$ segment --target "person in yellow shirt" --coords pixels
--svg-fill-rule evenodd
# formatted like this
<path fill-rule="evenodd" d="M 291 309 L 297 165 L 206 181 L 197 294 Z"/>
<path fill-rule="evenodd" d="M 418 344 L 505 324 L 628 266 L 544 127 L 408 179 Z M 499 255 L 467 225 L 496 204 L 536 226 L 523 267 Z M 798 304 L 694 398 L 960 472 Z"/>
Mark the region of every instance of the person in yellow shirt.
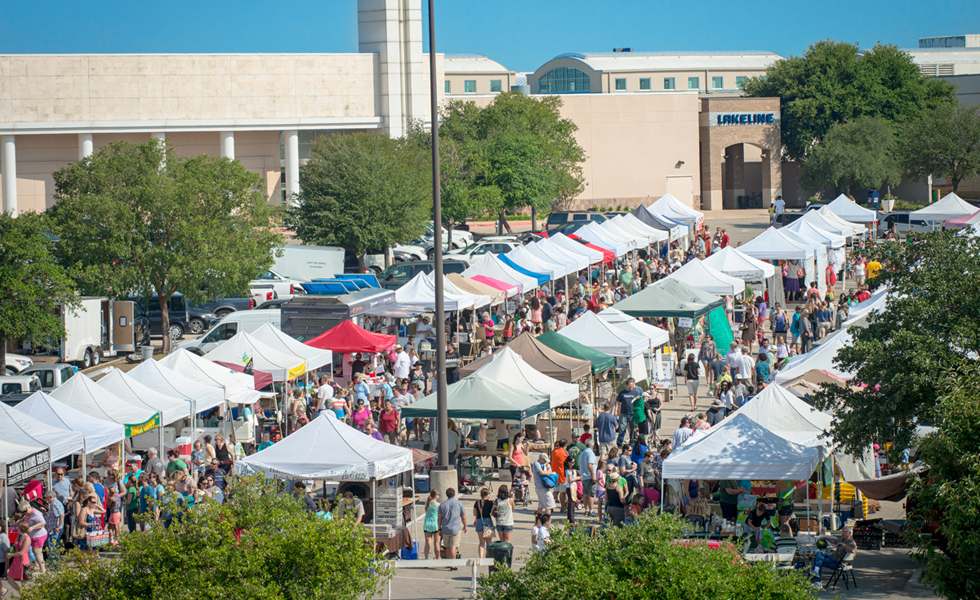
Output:
<path fill-rule="evenodd" d="M 875 259 L 868 262 L 866 266 L 867 278 L 870 279 L 874 278 L 878 274 L 879 274 L 882 268 L 880 263 Z"/>

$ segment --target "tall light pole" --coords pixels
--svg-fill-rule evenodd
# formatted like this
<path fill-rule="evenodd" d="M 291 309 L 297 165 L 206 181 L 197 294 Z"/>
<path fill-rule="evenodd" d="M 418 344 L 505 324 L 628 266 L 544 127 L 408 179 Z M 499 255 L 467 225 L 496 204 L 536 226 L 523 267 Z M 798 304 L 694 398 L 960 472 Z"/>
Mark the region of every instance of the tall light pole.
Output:
<path fill-rule="evenodd" d="M 446 339 L 444 307 L 443 253 L 441 220 L 442 216 L 441 201 L 439 141 L 439 125 L 435 41 L 434 11 L 433 0 L 428 0 L 429 33 L 430 88 L 433 209 L 435 293 L 436 375 L 438 450 L 438 465 L 433 474 L 432 487 L 442 492 L 449 487 L 455 488 L 457 484 L 455 465 L 449 465 L 448 438 L 448 409 L 446 385 Z"/>

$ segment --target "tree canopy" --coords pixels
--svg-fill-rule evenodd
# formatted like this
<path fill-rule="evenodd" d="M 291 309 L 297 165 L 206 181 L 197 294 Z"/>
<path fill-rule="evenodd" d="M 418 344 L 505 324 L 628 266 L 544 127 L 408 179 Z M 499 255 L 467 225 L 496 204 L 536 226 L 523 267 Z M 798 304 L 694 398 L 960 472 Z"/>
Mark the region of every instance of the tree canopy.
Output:
<path fill-rule="evenodd" d="M 903 169 L 911 176 L 922 178 L 933 175 L 949 179 L 956 193 L 962 180 L 980 175 L 980 107 L 970 107 L 952 103 L 945 103 L 925 111 L 920 117 L 906 124 L 899 139 L 900 156 Z"/>
<path fill-rule="evenodd" d="M 6 365 L 6 344 L 8 340 L 25 340 L 37 345 L 59 340 L 64 333 L 63 323 L 58 314 L 59 310 L 72 310 L 78 305 L 75 285 L 67 270 L 58 263 L 54 253 L 56 242 L 50 231 L 50 222 L 46 214 L 27 212 L 17 217 L 5 212 L 0 212 L 0 369 Z"/>
<path fill-rule="evenodd" d="M 88 561 L 60 561 L 65 568 L 51 569 L 50 575 L 41 575 L 21 593 L 24 600 L 137 600 L 151 598 L 162 600 L 225 600 L 231 598 L 263 600 L 350 600 L 374 596 L 386 578 L 371 572 L 379 566 L 365 529 L 349 519 L 326 520 L 307 511 L 293 496 L 277 492 L 273 484 L 251 478 L 230 481 L 224 505 L 211 500 L 181 513 L 168 529 L 158 521 L 147 531 L 122 536 L 116 559 Z"/>
<path fill-rule="evenodd" d="M 301 189 L 296 207 L 290 211 L 289 218 L 295 228 L 297 237 L 308 244 L 335 245 L 355 252 L 362 257 L 366 251 L 386 248 L 394 244 L 408 242 L 422 235 L 432 214 L 431 162 L 424 148 L 405 139 L 394 139 L 375 133 L 353 133 L 319 138 L 310 153 L 308 162 L 301 171 Z"/>
<path fill-rule="evenodd" d="M 901 171 L 895 155 L 895 137 L 889 122 L 879 117 L 859 117 L 852 121 L 834 124 L 823 139 L 814 146 L 800 174 L 800 182 L 806 189 L 834 188 L 836 193 L 856 187 L 867 189 L 877 189 L 887 185 L 897 186 L 901 180 Z"/>
<path fill-rule="evenodd" d="M 236 161 L 204 155 L 187 158 L 178 157 L 171 146 L 154 140 L 138 145 L 120 141 L 113 142 L 92 155 L 55 172 L 56 202 L 50 213 L 61 240 L 56 248 L 61 262 L 74 270 L 83 293 L 113 297 L 134 293 L 147 296 L 158 294 L 165 333 L 170 329 L 167 302 L 178 290 L 192 303 L 209 301 L 218 297 L 241 295 L 252 279 L 272 264 L 273 253 L 283 241 L 270 227 L 270 213 L 262 179 Z M 171 339 L 164 334 L 164 352 L 170 351 Z"/>
<path fill-rule="evenodd" d="M 835 124 L 854 120 L 862 116 L 883 118 L 892 123 L 902 123 L 916 119 L 926 110 L 954 101 L 954 89 L 948 82 L 923 76 L 908 54 L 893 45 L 878 44 L 868 51 L 862 51 L 857 44 L 823 40 L 810 45 L 805 54 L 777 61 L 768 68 L 765 76 L 747 80 L 744 87 L 746 95 L 754 97 L 779 97 L 781 101 L 781 131 L 783 147 L 789 158 L 804 164 L 817 143 L 823 139 Z"/>

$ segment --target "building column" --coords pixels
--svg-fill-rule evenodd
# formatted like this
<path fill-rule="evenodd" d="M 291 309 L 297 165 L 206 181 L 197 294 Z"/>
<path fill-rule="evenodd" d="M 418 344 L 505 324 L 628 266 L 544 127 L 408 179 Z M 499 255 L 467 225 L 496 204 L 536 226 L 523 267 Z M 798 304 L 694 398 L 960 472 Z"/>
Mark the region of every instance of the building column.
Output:
<path fill-rule="evenodd" d="M 10 213 L 15 216 L 18 214 L 17 195 L 16 153 L 15 136 L 10 135 L 0 137 L 0 189 L 2 189 L 3 211 Z"/>
<path fill-rule="evenodd" d="M 166 139 L 166 133 L 162 132 L 152 132 L 149 137 L 153 140 L 157 140 L 162 143 L 165 143 Z"/>
<path fill-rule="evenodd" d="M 763 151 L 761 168 L 763 204 L 764 208 L 768 208 L 777 196 L 782 195 L 781 184 L 781 159 L 780 154 L 768 149 Z"/>
<path fill-rule="evenodd" d="M 701 210 L 706 211 L 721 210 L 723 206 L 722 174 L 724 162 L 724 147 L 717 143 L 712 142 L 709 135 L 706 131 L 707 127 L 701 127 L 701 136 L 700 152 L 701 188 Z"/>
<path fill-rule="evenodd" d="M 93 135 L 89 133 L 87 134 L 78 134 L 79 154 L 79 161 L 93 154 L 94 152 Z"/>
<path fill-rule="evenodd" d="M 292 205 L 295 195 L 299 193 L 299 165 L 298 130 L 288 130 L 284 132 L 285 143 L 286 183 L 286 205 Z"/>
<path fill-rule="evenodd" d="M 221 157 L 233 160 L 235 159 L 235 147 L 234 132 L 230 131 L 220 132 L 220 145 Z"/>

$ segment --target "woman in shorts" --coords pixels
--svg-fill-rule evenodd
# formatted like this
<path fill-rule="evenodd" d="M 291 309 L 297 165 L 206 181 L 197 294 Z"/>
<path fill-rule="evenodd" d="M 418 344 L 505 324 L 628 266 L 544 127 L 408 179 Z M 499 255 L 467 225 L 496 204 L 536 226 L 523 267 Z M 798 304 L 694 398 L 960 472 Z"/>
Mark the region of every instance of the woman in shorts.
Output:
<path fill-rule="evenodd" d="M 508 489 L 507 485 L 501 485 L 498 489 L 497 498 L 495 502 L 494 513 L 496 520 L 496 529 L 501 542 L 511 543 L 512 535 L 514 527 L 513 513 L 514 507 L 514 500 L 513 496 Z"/>

